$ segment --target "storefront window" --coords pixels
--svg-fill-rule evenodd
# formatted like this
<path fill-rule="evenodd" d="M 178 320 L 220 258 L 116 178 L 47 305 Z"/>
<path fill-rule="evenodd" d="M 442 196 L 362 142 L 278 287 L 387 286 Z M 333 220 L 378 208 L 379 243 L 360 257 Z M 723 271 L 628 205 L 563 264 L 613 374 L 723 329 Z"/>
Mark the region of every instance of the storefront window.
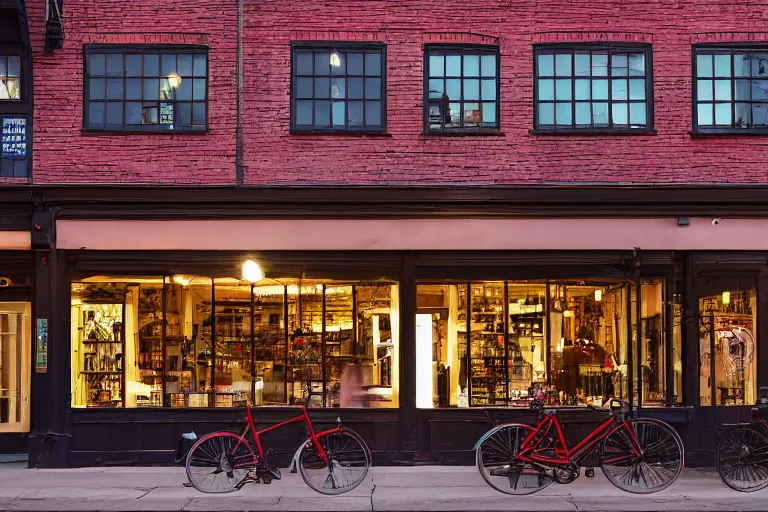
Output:
<path fill-rule="evenodd" d="M 757 355 L 756 320 L 756 291 L 754 287 L 742 288 L 738 287 L 725 289 L 720 294 L 701 297 L 699 301 L 700 323 L 700 406 L 719 405 L 723 406 L 753 404 L 756 399 L 756 359 Z"/>
<path fill-rule="evenodd" d="M 29 432 L 30 347 L 32 344 L 30 338 L 31 307 L 30 303 L 10 302 L 0 302 L 0 432 Z"/>
<path fill-rule="evenodd" d="M 637 401 L 641 381 L 645 406 L 668 404 L 667 373 L 669 369 L 667 338 L 665 331 L 664 281 L 645 279 L 641 283 L 641 309 L 637 308 L 637 287 L 630 281 L 505 281 L 446 284 L 418 284 L 417 291 L 416 343 L 417 369 L 417 407 L 515 406 L 526 407 L 535 398 L 551 406 L 601 405 L 612 397 Z M 638 332 L 642 332 L 643 345 L 637 342 Z"/>
<path fill-rule="evenodd" d="M 252 285 L 230 278 L 174 275 L 162 277 L 125 278 L 95 277 L 72 283 L 72 406 L 77 407 L 235 407 L 246 404 L 302 404 L 321 407 L 397 407 L 399 350 L 397 286 L 390 283 L 355 283 L 290 279 L 280 280 L 266 279 Z"/>

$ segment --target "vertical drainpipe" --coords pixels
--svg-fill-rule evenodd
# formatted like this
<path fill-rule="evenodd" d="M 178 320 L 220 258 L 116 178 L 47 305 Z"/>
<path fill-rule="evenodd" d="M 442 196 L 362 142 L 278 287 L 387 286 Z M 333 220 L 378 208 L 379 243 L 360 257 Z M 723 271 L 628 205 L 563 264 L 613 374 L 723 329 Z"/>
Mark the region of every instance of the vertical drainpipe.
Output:
<path fill-rule="evenodd" d="M 242 104 L 243 88 L 243 56 L 242 41 L 244 10 L 244 0 L 237 0 L 237 58 L 236 68 L 237 73 L 236 116 L 236 158 L 235 162 L 236 172 L 236 186 L 242 186 L 244 181 L 243 170 L 243 151 Z"/>

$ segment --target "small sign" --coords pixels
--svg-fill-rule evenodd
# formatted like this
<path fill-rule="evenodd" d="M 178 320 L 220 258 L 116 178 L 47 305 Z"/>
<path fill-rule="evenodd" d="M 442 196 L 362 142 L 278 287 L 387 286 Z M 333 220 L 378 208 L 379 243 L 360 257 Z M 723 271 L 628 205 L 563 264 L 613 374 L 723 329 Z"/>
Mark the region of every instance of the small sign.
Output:
<path fill-rule="evenodd" d="M 36 366 L 36 373 L 47 373 L 48 347 L 48 319 L 44 318 L 37 318 L 37 343 Z"/>
<path fill-rule="evenodd" d="M 27 153 L 26 118 L 7 117 L 2 119 L 2 157 L 26 157 Z"/>
<path fill-rule="evenodd" d="M 173 125 L 174 121 L 174 115 L 173 104 L 163 103 L 160 109 L 160 124 Z"/>

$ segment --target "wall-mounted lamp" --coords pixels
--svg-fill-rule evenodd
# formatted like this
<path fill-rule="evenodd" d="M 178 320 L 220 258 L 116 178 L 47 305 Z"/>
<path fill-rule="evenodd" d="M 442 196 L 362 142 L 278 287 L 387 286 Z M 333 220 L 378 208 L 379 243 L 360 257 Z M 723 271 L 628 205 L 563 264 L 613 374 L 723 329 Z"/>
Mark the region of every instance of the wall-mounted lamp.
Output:
<path fill-rule="evenodd" d="M 257 282 L 263 279 L 264 275 L 261 268 L 255 261 L 251 260 L 246 260 L 242 266 L 242 274 L 243 280 L 253 283 Z"/>
<path fill-rule="evenodd" d="M 594 297 L 596 302 L 600 302 L 602 299 L 602 291 L 601 289 L 597 289 L 594 293 Z"/>
<path fill-rule="evenodd" d="M 722 304 L 725 305 L 729 305 L 731 301 L 731 293 L 728 291 L 724 291 L 722 294 Z"/>

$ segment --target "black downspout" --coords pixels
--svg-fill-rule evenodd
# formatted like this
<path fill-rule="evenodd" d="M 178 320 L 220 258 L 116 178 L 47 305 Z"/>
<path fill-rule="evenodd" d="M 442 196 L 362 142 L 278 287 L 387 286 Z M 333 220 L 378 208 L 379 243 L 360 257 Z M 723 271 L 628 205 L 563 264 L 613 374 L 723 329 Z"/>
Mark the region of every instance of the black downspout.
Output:
<path fill-rule="evenodd" d="M 236 154 L 235 158 L 236 186 L 243 186 L 244 182 L 244 162 L 243 164 L 244 142 L 242 121 L 243 111 L 243 47 L 242 43 L 244 8 L 244 0 L 238 0 L 237 7 L 237 60 L 236 64 L 237 80 L 236 103 Z"/>

